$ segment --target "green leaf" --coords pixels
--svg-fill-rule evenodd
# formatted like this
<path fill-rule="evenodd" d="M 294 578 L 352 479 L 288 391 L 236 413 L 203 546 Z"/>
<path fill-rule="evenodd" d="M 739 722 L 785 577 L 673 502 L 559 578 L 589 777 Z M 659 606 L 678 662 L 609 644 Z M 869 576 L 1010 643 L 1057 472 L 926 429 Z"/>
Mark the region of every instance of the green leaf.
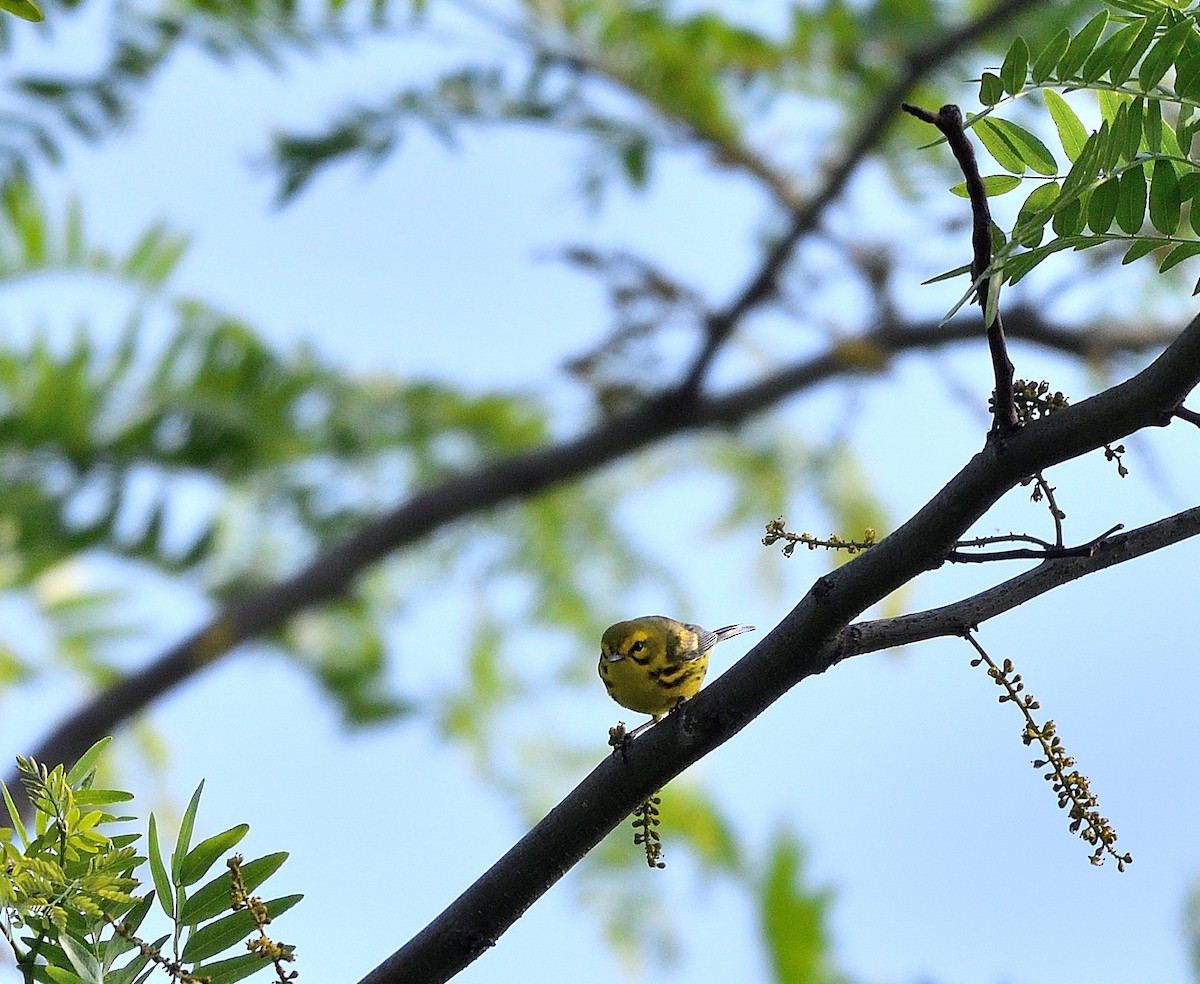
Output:
<path fill-rule="evenodd" d="M 1160 241 L 1149 237 L 1136 239 L 1130 246 L 1126 252 L 1122 260 L 1122 265 L 1127 265 L 1147 255 L 1155 249 L 1162 245 Z"/>
<path fill-rule="evenodd" d="M 103 984 L 104 976 L 100 963 L 95 956 L 80 942 L 68 934 L 63 933 L 59 935 L 58 941 L 75 971 L 86 984 Z"/>
<path fill-rule="evenodd" d="M 831 979 L 832 962 L 826 922 L 829 893 L 813 891 L 804 884 L 803 871 L 804 858 L 800 847 L 790 835 L 780 834 L 775 837 L 765 875 L 759 890 L 758 910 L 765 944 L 773 972 L 772 980 L 781 984 L 808 984 Z"/>
<path fill-rule="evenodd" d="M 62 967 L 54 965 L 48 965 L 38 969 L 54 984 L 87 984 L 82 978 Z"/>
<path fill-rule="evenodd" d="M 1013 190 L 1021 185 L 1022 179 L 1014 175 L 1008 174 L 995 174 L 981 177 L 987 198 L 1002 195 Z M 952 194 L 964 198 L 969 198 L 966 182 L 964 181 L 952 186 L 949 190 Z"/>
<path fill-rule="evenodd" d="M 639 134 L 622 145 L 620 152 L 620 157 L 623 169 L 632 187 L 636 189 L 644 188 L 647 183 L 649 172 L 649 142 L 643 135 Z"/>
<path fill-rule="evenodd" d="M 1174 126 L 1174 130 L 1180 149 L 1181 156 L 1190 159 L 1192 158 L 1191 149 L 1195 135 L 1200 126 L 1200 120 L 1195 115 L 1196 106 L 1184 105 L 1179 107 L 1179 111 Z"/>
<path fill-rule="evenodd" d="M 1179 193 L 1181 200 L 1187 202 L 1194 198 L 1200 190 L 1200 172 L 1192 170 L 1186 172 L 1179 177 Z"/>
<path fill-rule="evenodd" d="M 1015 284 L 1034 268 L 1041 259 L 1037 249 L 1005 258 L 1002 269 L 1002 274 L 1008 284 Z"/>
<path fill-rule="evenodd" d="M 0 0 L 0 9 L 31 22 L 41 22 L 44 18 L 42 11 L 30 0 Z"/>
<path fill-rule="evenodd" d="M 133 906 L 119 921 L 126 927 L 130 935 L 135 935 L 152 907 L 155 892 L 151 891 Z M 122 954 L 136 948 L 137 944 L 119 934 L 114 934 L 103 943 L 102 961 L 104 966 L 111 967 L 117 958 Z M 109 979 L 105 984 L 113 984 Z"/>
<path fill-rule="evenodd" d="M 172 232 L 164 222 L 154 224 L 142 234 L 132 247 L 122 266 L 125 275 L 151 288 L 160 287 L 175 269 L 189 244 L 188 237 Z"/>
<path fill-rule="evenodd" d="M 47 260 L 47 220 L 43 206 L 27 182 L 15 180 L 5 184 L 0 194 L 20 252 L 19 263 L 30 269 L 39 269 L 45 267 Z"/>
<path fill-rule="evenodd" d="M 1001 67 L 1000 76 L 1005 90 L 1011 94 L 1016 95 L 1022 90 L 1025 84 L 1028 72 L 1029 52 L 1028 46 L 1024 38 L 1018 35 L 1011 44 Z"/>
<path fill-rule="evenodd" d="M 1106 234 L 1111 227 L 1116 215 L 1119 201 L 1119 184 L 1115 178 L 1102 183 L 1093 189 L 1089 197 L 1087 213 L 1087 225 L 1097 234 Z"/>
<path fill-rule="evenodd" d="M 1178 245 L 1168 253 L 1158 268 L 1158 273 L 1164 273 L 1185 260 L 1200 254 L 1200 242 L 1186 242 Z"/>
<path fill-rule="evenodd" d="M 186 902 L 177 921 L 185 925 L 196 925 L 218 915 L 230 906 L 230 892 L 232 881 L 230 873 L 225 872 L 196 891 Z M 251 892 L 282 865 L 289 855 L 285 852 L 278 852 L 241 865 L 242 876 L 247 891 Z"/>
<path fill-rule="evenodd" d="M 80 757 L 67 775 L 67 781 L 72 787 L 76 787 L 95 770 L 96 764 L 100 756 L 112 740 L 111 736 L 100 739 L 96 742 Z"/>
<path fill-rule="evenodd" d="M 1127 125 L 1127 112 L 1123 106 L 1114 123 L 1103 121 L 1098 136 L 1095 160 L 1092 165 L 1094 169 L 1094 179 L 1104 178 L 1110 175 L 1118 163 L 1120 148 L 1124 140 L 1123 132 Z"/>
<path fill-rule="evenodd" d="M 1157 100 L 1149 100 L 1144 104 L 1143 121 L 1143 131 L 1150 154 L 1156 154 L 1162 152 L 1163 126 L 1161 114 L 1161 103 Z"/>
<path fill-rule="evenodd" d="M 1069 249 L 1098 245 L 1103 242 L 1104 238 L 1086 238 L 1069 237 L 1056 239 L 1045 245 L 1013 257 L 1005 263 L 1004 271 L 1009 283 L 1015 284 L 1043 260 L 1052 254 Z"/>
<path fill-rule="evenodd" d="M 1101 148 L 1101 144 L 1106 136 L 1106 124 L 1102 124 L 1102 129 L 1089 137 L 1062 183 L 1062 198 L 1071 199 L 1083 193 L 1086 188 L 1095 181 L 1098 176 L 1096 165 Z"/>
<path fill-rule="evenodd" d="M 139 948 L 127 964 L 119 968 L 110 969 L 105 978 L 105 984 L 132 984 L 149 962 L 149 955 Z M 148 945 L 154 952 L 163 953 L 163 948 L 170 936 L 166 934 Z M 137 984 L 144 984 L 150 975 L 149 971 Z"/>
<path fill-rule="evenodd" d="M 1057 236 L 1064 238 L 1076 236 L 1083 230 L 1086 219 L 1083 202 L 1079 199 L 1065 203 L 1056 210 L 1052 222 L 1052 227 Z"/>
<path fill-rule="evenodd" d="M 1001 79 L 992 72 L 984 72 L 980 80 L 979 100 L 982 105 L 993 106 L 1003 100 L 1005 87 Z"/>
<path fill-rule="evenodd" d="M 28 849 L 30 842 L 28 834 L 6 784 L 0 778 L 0 792 L 2 792 L 4 801 L 9 814 L 9 818 L 21 841 L 23 849 Z"/>
<path fill-rule="evenodd" d="M 190 842 L 194 827 L 195 819 L 204 786 L 204 780 L 201 780 L 194 792 L 183 815 L 172 860 L 172 879 L 174 884 L 182 884 L 180 874 L 190 847 Z"/>
<path fill-rule="evenodd" d="M 1057 76 L 1061 81 L 1068 81 L 1075 77 L 1094 48 L 1107 23 L 1108 15 L 1107 10 L 1101 10 L 1079 31 L 1071 41 L 1064 56 L 1059 60 Z"/>
<path fill-rule="evenodd" d="M 1019 211 L 1013 233 L 1015 240 L 1021 245 L 1027 248 L 1037 247 L 1044 234 L 1044 227 L 1051 217 L 1050 208 L 1060 195 L 1059 185 L 1055 182 L 1048 182 L 1037 187 L 1026 199 Z"/>
<path fill-rule="evenodd" d="M 158 836 L 155 816 L 151 812 L 148 823 L 147 844 L 152 877 L 158 894 L 160 906 L 169 919 L 175 917 L 175 909 L 172 885 L 163 862 Z"/>
<path fill-rule="evenodd" d="M 1045 46 L 1036 59 L 1031 70 L 1031 79 L 1034 85 L 1039 85 L 1051 76 L 1055 71 L 1070 42 L 1070 33 L 1064 28 L 1057 33 Z"/>
<path fill-rule="evenodd" d="M 192 973 L 198 978 L 207 978 L 211 984 L 233 984 L 272 964 L 258 953 L 249 953 L 242 956 L 216 962 L 198 967 Z"/>
<path fill-rule="evenodd" d="M 1132 162 L 1140 151 L 1143 134 L 1144 99 L 1137 98 L 1130 103 L 1128 111 L 1128 127 L 1125 139 L 1125 145 L 1121 152 L 1121 156 L 1128 162 Z"/>
<path fill-rule="evenodd" d="M 134 794 L 122 790 L 100 789 L 82 789 L 75 793 L 75 800 L 78 805 L 102 806 L 114 803 L 128 802 L 134 800 Z"/>
<path fill-rule="evenodd" d="M 199 881 L 219 858 L 238 844 L 249 830 L 249 824 L 240 824 L 225 831 L 207 838 L 189 852 L 180 868 L 179 880 L 182 885 L 189 886 Z"/>
<path fill-rule="evenodd" d="M 1056 174 L 1058 169 L 1054 156 L 1041 140 L 1031 132 L 1008 120 L 989 118 L 992 125 L 1003 133 L 1016 149 L 1022 160 L 1038 173 L 1047 176 Z"/>
<path fill-rule="evenodd" d="M 1144 224 L 1146 211 L 1147 193 L 1144 169 L 1141 165 L 1133 165 L 1119 177 L 1119 195 L 1116 219 L 1119 227 L 1125 232 L 1131 235 L 1137 234 Z"/>
<path fill-rule="evenodd" d="M 1028 170 L 1019 150 L 990 117 L 976 120 L 972 129 L 980 141 L 1000 166 L 1017 175 L 1022 175 Z"/>
<path fill-rule="evenodd" d="M 1147 55 L 1139 70 L 1138 81 L 1142 90 L 1148 92 L 1154 89 L 1170 69 L 1174 66 L 1175 60 L 1181 51 L 1185 42 L 1196 30 L 1195 22 L 1190 18 L 1186 18 L 1166 31 Z"/>
<path fill-rule="evenodd" d="M 1197 97 L 1200 93 L 1200 40 L 1190 40 L 1185 40 L 1184 47 L 1176 61 L 1175 93 L 1177 97 L 1195 102 Z"/>
<path fill-rule="evenodd" d="M 1179 194 L 1178 179 L 1174 166 L 1170 161 L 1161 158 L 1154 161 L 1149 192 L 1149 212 L 1152 225 L 1165 235 L 1173 235 L 1179 227 L 1182 201 Z"/>
<path fill-rule="evenodd" d="M 1111 72 L 1119 65 L 1137 37 L 1142 25 L 1136 22 L 1126 26 L 1111 36 L 1092 52 L 1083 65 L 1081 75 L 1084 81 L 1089 84 L 1096 81 L 1107 72 Z"/>
<path fill-rule="evenodd" d="M 927 285 L 942 282 L 962 276 L 970 273 L 971 268 L 971 264 L 964 264 L 923 281 L 921 285 Z"/>
<path fill-rule="evenodd" d="M 1127 81 L 1138 61 L 1153 41 L 1166 13 L 1160 9 L 1144 19 L 1135 39 L 1120 61 L 1109 72 L 1110 81 L 1115 85 L 1121 86 Z"/>
<path fill-rule="evenodd" d="M 1098 176 L 1108 176 L 1116 167 L 1120 161 L 1122 152 L 1127 142 L 1127 132 L 1129 124 L 1128 106 L 1122 105 L 1118 110 L 1116 117 L 1110 124 L 1107 120 L 1101 125 L 1105 132 L 1098 152 L 1096 164 Z"/>
<path fill-rule="evenodd" d="M 1042 90 L 1043 99 L 1054 122 L 1065 154 L 1070 161 L 1075 162 L 1088 138 L 1088 133 L 1082 122 L 1062 96 L 1052 89 L 1046 88 Z"/>
<path fill-rule="evenodd" d="M 248 910 L 242 909 L 231 913 L 199 928 L 190 938 L 181 955 L 181 960 L 188 963 L 201 961 L 216 955 L 241 942 L 257 930 L 253 918 Z M 292 907 L 302 899 L 303 895 L 291 895 L 265 903 L 268 914 L 272 921 Z"/>
<path fill-rule="evenodd" d="M 1126 105 L 1132 101 L 1132 97 L 1127 94 L 1110 90 L 1105 87 L 1095 93 L 1103 120 L 1110 121 L 1114 120 L 1121 106 Z"/>

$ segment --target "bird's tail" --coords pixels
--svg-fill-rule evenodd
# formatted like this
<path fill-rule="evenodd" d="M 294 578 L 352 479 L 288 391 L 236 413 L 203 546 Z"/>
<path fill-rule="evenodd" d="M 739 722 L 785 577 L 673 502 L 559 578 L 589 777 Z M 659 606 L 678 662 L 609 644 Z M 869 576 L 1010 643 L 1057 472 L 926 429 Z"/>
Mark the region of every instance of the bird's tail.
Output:
<path fill-rule="evenodd" d="M 714 630 L 713 634 L 715 638 L 714 645 L 743 633 L 754 631 L 756 627 L 749 625 L 730 625 Z"/>

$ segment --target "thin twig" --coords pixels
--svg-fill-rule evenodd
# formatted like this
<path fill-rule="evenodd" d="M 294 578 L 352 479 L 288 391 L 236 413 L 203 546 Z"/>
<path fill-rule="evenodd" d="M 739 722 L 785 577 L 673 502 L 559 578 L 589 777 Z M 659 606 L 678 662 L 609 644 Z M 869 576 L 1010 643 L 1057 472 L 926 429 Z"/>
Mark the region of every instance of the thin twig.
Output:
<path fill-rule="evenodd" d="M 995 382 L 993 433 L 1008 433 L 1018 426 L 1013 383 L 1015 369 L 1008 354 L 1003 326 L 998 304 L 989 304 L 991 285 L 989 279 L 984 276 L 991 263 L 992 255 L 991 229 L 992 221 L 986 193 L 973 147 L 964 131 L 962 113 L 957 105 L 944 105 L 936 114 L 906 103 L 902 109 L 919 119 L 936 126 L 945 137 L 964 175 L 972 212 L 972 254 L 971 273 L 977 296 L 984 317 Z"/>
<path fill-rule="evenodd" d="M 1064 546 L 1063 533 L 1063 521 L 1066 517 L 1065 512 L 1058 506 L 1054 495 L 1055 489 L 1045 478 L 1040 470 L 1034 477 L 1037 488 L 1041 495 L 1045 497 L 1055 528 L 1055 546 L 1060 548 Z"/>
<path fill-rule="evenodd" d="M 980 563 L 1018 559 L 1031 559 L 1044 560 L 1071 557 L 1091 557 L 1102 543 L 1124 527 L 1123 523 L 1116 525 L 1087 543 L 1072 547 L 1068 547 L 1061 544 L 1051 544 L 1031 536 L 1012 534 L 1002 537 L 987 537 L 969 541 L 962 541 L 947 556 L 947 561 L 953 563 Z M 1006 541 L 1032 542 L 1040 545 L 1040 549 L 1018 548 L 1008 550 L 971 553 L 960 549 L 965 546 L 983 546 L 989 543 Z"/>

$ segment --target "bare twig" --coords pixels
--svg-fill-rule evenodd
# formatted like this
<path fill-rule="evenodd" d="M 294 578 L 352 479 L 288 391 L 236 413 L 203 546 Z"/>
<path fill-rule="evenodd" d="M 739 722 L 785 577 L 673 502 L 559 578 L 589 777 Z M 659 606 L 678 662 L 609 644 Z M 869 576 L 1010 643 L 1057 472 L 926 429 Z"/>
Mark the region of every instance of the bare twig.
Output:
<path fill-rule="evenodd" d="M 1064 542 L 1063 537 L 1063 521 L 1066 517 L 1065 513 L 1058 505 L 1054 495 L 1055 490 L 1040 471 L 1033 477 L 1036 484 L 1035 502 L 1040 497 L 1045 497 L 1055 528 L 1055 547 L 1062 547 Z"/>
<path fill-rule="evenodd" d="M 992 222 L 986 193 L 973 147 L 964 131 L 962 113 L 958 106 L 951 104 L 943 106 L 936 114 L 905 103 L 903 109 L 915 117 L 935 126 L 943 133 L 963 173 L 972 209 L 972 253 L 971 274 L 980 306 L 984 316 L 995 381 L 993 433 L 1004 433 L 1014 430 L 1018 425 L 1013 386 L 1014 367 L 1008 355 L 1003 325 L 998 305 L 993 303 L 989 311 L 990 283 L 984 275 L 991 264 L 992 254 L 991 232 Z"/>
<path fill-rule="evenodd" d="M 970 541 L 962 541 L 947 556 L 947 561 L 954 563 L 979 563 L 1018 559 L 1037 559 L 1041 560 L 1071 557 L 1088 557 L 1093 555 L 1101 543 L 1124 528 L 1123 524 L 1117 524 L 1087 543 L 1072 547 L 1066 547 L 1061 543 L 1051 544 L 1032 536 L 1012 534 L 1001 537 L 985 537 Z M 960 549 L 965 546 L 984 546 L 991 543 L 1013 541 L 1037 543 L 1039 549 L 1017 548 L 1008 550 L 971 553 Z"/>

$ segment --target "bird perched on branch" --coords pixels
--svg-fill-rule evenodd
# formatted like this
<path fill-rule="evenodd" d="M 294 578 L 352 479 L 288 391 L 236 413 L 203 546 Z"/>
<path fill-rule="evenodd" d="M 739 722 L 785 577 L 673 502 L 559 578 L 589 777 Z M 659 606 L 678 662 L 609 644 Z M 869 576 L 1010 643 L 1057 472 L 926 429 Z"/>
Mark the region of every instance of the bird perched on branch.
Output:
<path fill-rule="evenodd" d="M 654 614 L 616 623 L 603 633 L 598 672 L 609 694 L 616 702 L 633 711 L 652 715 L 652 719 L 627 734 L 630 738 L 659 720 L 685 700 L 695 695 L 703 683 L 711 651 L 720 642 L 755 628 L 748 625 L 729 625 L 713 631 Z"/>

